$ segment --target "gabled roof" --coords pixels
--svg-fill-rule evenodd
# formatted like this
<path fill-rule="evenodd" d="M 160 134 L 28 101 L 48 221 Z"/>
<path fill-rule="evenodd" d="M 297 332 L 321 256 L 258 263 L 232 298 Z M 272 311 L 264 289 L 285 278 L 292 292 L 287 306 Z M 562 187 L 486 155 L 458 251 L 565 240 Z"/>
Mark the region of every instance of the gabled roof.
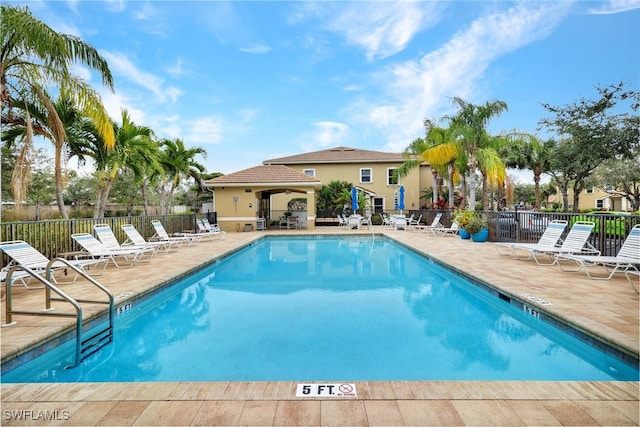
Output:
<path fill-rule="evenodd" d="M 283 165 L 263 165 L 250 168 L 215 178 L 205 181 L 205 186 L 212 187 L 254 185 L 277 185 L 281 186 L 282 184 L 293 185 L 321 186 L 321 182 L 315 178 Z"/>
<path fill-rule="evenodd" d="M 392 153 L 375 151 L 346 147 L 335 147 L 335 148 L 300 154 L 285 157 L 270 159 L 262 162 L 266 165 L 273 164 L 287 165 L 285 164 L 334 163 L 377 163 L 392 162 L 403 163 L 405 159 L 402 153 Z"/>

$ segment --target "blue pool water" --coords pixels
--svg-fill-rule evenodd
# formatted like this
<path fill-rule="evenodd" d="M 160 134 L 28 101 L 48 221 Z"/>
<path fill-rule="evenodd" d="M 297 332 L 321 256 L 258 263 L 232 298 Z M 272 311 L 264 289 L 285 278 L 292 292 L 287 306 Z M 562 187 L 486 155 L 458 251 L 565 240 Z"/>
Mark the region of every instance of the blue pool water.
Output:
<path fill-rule="evenodd" d="M 385 238 L 327 237 L 313 238 L 265 238 L 138 304 L 116 318 L 115 342 L 74 369 L 63 369 L 73 360 L 73 341 L 63 345 L 3 375 L 3 382 L 151 381 L 384 380 L 638 380 L 638 370 L 523 312 L 518 308 L 490 294 L 431 261 Z"/>

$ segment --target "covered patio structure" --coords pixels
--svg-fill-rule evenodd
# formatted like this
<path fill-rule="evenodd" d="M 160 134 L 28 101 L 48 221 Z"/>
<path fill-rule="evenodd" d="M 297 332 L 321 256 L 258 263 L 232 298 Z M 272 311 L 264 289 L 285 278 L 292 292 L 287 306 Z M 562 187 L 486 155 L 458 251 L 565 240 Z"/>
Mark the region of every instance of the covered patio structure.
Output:
<path fill-rule="evenodd" d="M 228 232 L 235 232 L 255 230 L 259 218 L 265 218 L 267 226 L 271 220 L 272 204 L 273 196 L 285 193 L 287 194 L 296 193 L 307 200 L 306 229 L 315 229 L 316 191 L 320 189 L 323 184 L 317 179 L 283 165 L 261 165 L 212 179 L 205 182 L 205 186 L 211 189 L 213 193 L 213 208 L 217 215 L 217 220 L 221 229 Z"/>

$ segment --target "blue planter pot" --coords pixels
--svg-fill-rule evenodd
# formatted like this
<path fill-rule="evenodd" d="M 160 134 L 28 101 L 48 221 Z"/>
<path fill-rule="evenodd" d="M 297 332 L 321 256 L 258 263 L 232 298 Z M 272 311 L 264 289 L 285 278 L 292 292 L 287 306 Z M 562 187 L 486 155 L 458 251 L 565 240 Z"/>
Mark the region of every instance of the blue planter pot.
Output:
<path fill-rule="evenodd" d="M 471 236 L 465 229 L 461 228 L 459 231 L 459 236 L 460 234 L 461 239 L 470 239 L 471 237 Z"/>
<path fill-rule="evenodd" d="M 485 242 L 488 240 L 489 232 L 488 228 L 483 228 L 477 233 L 471 235 L 471 239 L 475 242 Z"/>

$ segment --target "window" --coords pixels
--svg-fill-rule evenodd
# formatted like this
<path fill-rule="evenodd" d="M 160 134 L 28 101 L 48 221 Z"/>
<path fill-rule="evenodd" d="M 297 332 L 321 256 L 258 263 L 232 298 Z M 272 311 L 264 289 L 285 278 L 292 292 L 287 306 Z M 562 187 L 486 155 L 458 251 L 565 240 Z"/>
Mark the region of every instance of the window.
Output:
<path fill-rule="evenodd" d="M 303 173 L 308 176 L 313 177 L 315 177 L 315 169 L 303 169 Z"/>
<path fill-rule="evenodd" d="M 361 169 L 360 170 L 360 183 L 371 183 L 372 181 L 372 170 L 369 168 L 363 168 Z"/>
<path fill-rule="evenodd" d="M 374 197 L 373 200 L 373 204 L 374 212 L 377 213 L 382 213 L 384 210 L 384 198 L 380 197 Z"/>
<path fill-rule="evenodd" d="M 397 169 L 395 168 L 388 168 L 387 171 L 387 185 L 397 185 L 398 183 L 398 178 L 396 173 Z"/>
<path fill-rule="evenodd" d="M 592 187 L 588 189 L 585 189 L 585 194 L 593 194 L 594 192 L 594 188 Z"/>
<path fill-rule="evenodd" d="M 605 207 L 604 204 L 604 199 L 600 199 L 596 200 L 596 208 L 599 209 L 603 209 Z"/>

